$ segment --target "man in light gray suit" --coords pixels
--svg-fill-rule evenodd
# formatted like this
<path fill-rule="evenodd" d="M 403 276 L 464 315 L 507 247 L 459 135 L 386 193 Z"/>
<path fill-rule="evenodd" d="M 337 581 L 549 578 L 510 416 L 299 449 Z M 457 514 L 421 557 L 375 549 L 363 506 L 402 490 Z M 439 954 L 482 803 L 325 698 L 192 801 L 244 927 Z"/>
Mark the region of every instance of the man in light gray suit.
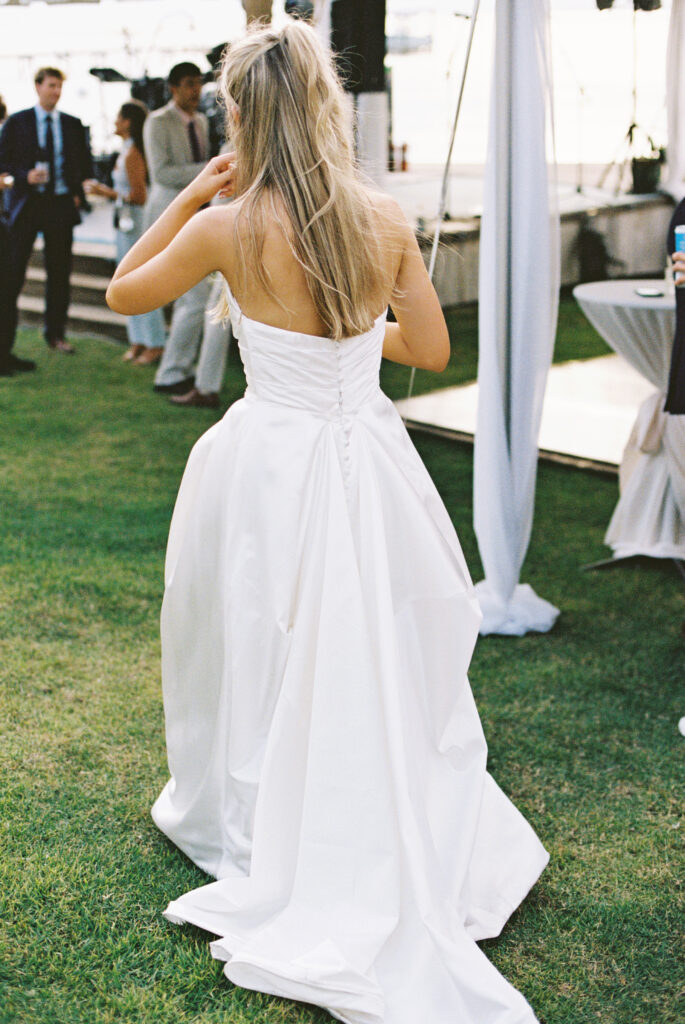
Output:
<path fill-rule="evenodd" d="M 144 127 L 144 138 L 151 185 L 145 213 L 146 227 L 153 223 L 181 190 L 191 182 L 210 158 L 208 120 L 198 109 L 203 81 L 201 71 L 194 63 L 184 62 L 172 67 L 168 78 L 172 99 L 167 105 L 149 116 Z M 202 331 L 204 312 L 211 288 L 211 278 L 207 278 L 177 300 L 174 307 L 170 333 L 155 379 L 154 390 L 170 394 L 185 394 L 194 384 L 193 370 Z"/>

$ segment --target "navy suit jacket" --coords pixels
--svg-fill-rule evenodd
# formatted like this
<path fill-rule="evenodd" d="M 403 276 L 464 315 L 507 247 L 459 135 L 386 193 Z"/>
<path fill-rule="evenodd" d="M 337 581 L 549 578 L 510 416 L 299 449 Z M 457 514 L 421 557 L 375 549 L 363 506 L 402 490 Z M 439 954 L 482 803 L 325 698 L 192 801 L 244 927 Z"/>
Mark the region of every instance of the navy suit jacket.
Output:
<path fill-rule="evenodd" d="M 27 202 L 36 194 L 34 189 L 27 181 L 28 172 L 34 167 L 39 158 L 39 152 L 36 114 L 33 107 L 14 114 L 6 121 L 0 133 L 0 170 L 14 176 L 14 187 L 4 193 L 8 222 L 12 225 Z M 64 162 L 63 175 L 70 194 L 85 200 L 82 184 L 84 180 L 93 176 L 92 160 L 84 126 L 78 118 L 59 112 Z M 75 223 L 80 219 L 75 207 Z"/>
<path fill-rule="evenodd" d="M 665 410 L 672 414 L 685 415 L 685 286 L 676 288 L 676 329 L 673 348 Z M 669 227 L 667 241 L 667 250 L 670 255 L 675 251 L 675 237 L 674 230 L 677 225 L 685 224 L 685 199 L 679 203 L 675 210 Z"/>

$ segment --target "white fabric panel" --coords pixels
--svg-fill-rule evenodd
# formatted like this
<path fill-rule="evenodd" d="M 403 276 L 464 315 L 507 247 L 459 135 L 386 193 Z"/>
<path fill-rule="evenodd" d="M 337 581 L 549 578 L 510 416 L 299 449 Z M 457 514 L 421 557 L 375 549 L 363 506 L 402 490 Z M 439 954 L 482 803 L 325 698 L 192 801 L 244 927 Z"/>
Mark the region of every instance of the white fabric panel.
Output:
<path fill-rule="evenodd" d="M 685 0 L 672 0 L 667 47 L 666 71 L 668 180 L 664 187 L 679 201 L 685 194 L 685 58 Z"/>
<path fill-rule="evenodd" d="M 684 558 L 683 549 L 685 545 L 685 415 L 667 415 L 664 433 L 664 445 L 674 499 L 681 519 L 681 529 L 679 549 L 679 557 Z"/>
<path fill-rule="evenodd" d="M 315 13 L 314 14 L 314 26 L 316 33 L 320 40 L 325 46 L 330 47 L 331 15 L 331 6 L 332 0 L 314 0 Z"/>
<path fill-rule="evenodd" d="M 555 185 L 547 161 L 546 140 L 551 141 L 551 76 L 549 58 L 549 0 L 497 0 L 492 104 L 480 242 L 479 323 L 479 404 L 475 448 L 474 522 L 486 579 L 476 587 L 484 616 L 481 633 L 522 634 L 531 629 L 546 630 L 552 627 L 559 610 L 536 596 L 530 587 L 517 586 L 532 527 L 537 459 L 537 442 L 544 394 L 556 326 L 559 280 L 559 224 Z"/>
<path fill-rule="evenodd" d="M 675 324 L 674 298 L 669 296 L 650 298 L 638 296 L 636 288 L 662 285 L 660 281 L 607 281 L 580 285 L 573 292 L 587 318 L 610 346 L 653 384 L 658 389 L 643 402 L 624 452 L 619 472 L 620 497 L 604 538 L 616 557 L 638 556 L 685 558 L 685 417 L 667 415 L 663 410 Z"/>

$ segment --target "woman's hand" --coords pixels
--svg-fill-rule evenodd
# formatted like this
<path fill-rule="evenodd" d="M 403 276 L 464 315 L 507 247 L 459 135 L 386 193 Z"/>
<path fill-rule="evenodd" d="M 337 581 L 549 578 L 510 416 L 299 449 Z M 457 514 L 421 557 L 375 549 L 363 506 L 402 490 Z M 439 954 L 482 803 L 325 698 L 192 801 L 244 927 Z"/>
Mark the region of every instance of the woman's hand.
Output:
<path fill-rule="evenodd" d="M 203 169 L 189 185 L 181 193 L 185 200 L 192 203 L 197 209 L 207 204 L 216 196 L 228 198 L 234 195 L 235 190 L 236 154 L 229 154 L 221 154 L 211 159 Z"/>
<path fill-rule="evenodd" d="M 95 195 L 110 199 L 117 199 L 117 194 L 115 190 L 100 182 L 94 179 L 86 179 L 83 183 L 84 192 L 88 195 Z"/>
<path fill-rule="evenodd" d="M 679 252 L 674 253 L 672 258 L 674 278 L 674 282 L 676 286 L 681 286 L 685 285 L 685 253 Z"/>
<path fill-rule="evenodd" d="M 172 202 L 124 256 L 116 269 L 107 291 L 107 301 L 111 308 L 126 315 L 142 313 L 166 304 L 186 292 L 211 272 L 219 270 L 225 271 L 227 242 L 228 208 L 215 207 L 202 210 L 217 195 L 229 197 L 235 193 L 235 154 L 222 154 L 212 159 L 195 178 Z"/>

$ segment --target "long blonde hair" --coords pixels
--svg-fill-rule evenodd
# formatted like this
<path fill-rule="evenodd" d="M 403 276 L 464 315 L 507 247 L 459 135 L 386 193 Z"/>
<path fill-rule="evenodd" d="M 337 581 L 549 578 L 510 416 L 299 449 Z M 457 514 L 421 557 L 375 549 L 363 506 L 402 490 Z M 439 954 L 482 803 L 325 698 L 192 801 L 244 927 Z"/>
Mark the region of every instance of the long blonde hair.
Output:
<path fill-rule="evenodd" d="M 235 147 L 237 162 L 237 198 L 241 198 L 235 231 L 245 274 L 254 274 L 268 293 L 276 297 L 261 259 L 266 201 L 280 221 L 293 254 L 302 267 L 313 302 L 330 338 L 337 340 L 370 330 L 380 295 L 389 294 L 391 283 L 381 258 L 372 200 L 356 169 L 353 151 L 351 109 L 328 56 L 311 28 L 294 19 L 278 31 L 260 26 L 229 47 L 223 61 L 219 85 L 227 110 L 228 137 Z M 281 203 L 286 223 L 277 208 Z"/>

